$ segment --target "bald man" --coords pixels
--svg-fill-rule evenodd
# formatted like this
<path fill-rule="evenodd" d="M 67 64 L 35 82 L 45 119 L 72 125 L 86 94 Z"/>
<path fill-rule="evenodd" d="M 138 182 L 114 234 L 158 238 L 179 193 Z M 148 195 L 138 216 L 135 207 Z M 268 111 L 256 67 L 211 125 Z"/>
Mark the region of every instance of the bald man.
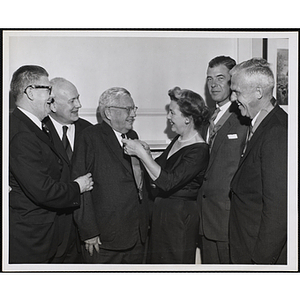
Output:
<path fill-rule="evenodd" d="M 76 87 L 70 82 L 63 78 L 54 78 L 50 81 L 53 96 L 51 106 L 50 104 L 51 111 L 49 115 L 44 121 L 48 127 L 52 135 L 54 145 L 58 152 L 63 156 L 62 177 L 62 181 L 70 182 L 72 154 L 78 135 L 83 129 L 92 124 L 83 119 L 79 118 L 79 109 L 82 107 L 79 98 L 79 94 Z M 82 262 L 80 250 L 79 238 L 75 224 L 73 221 L 73 210 L 62 210 L 59 215 L 59 225 L 60 232 L 59 239 L 59 247 L 55 257 L 52 263 L 78 263 Z"/>

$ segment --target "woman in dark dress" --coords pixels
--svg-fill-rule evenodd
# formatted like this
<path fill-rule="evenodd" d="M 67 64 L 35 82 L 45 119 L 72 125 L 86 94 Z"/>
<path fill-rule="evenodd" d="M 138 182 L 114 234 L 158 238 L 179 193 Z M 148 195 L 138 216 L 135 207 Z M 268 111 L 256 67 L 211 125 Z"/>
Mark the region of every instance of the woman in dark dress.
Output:
<path fill-rule="evenodd" d="M 201 96 L 190 90 L 182 90 L 177 87 L 168 92 L 171 100 L 167 117 L 171 125 L 172 130 L 178 134 L 163 153 L 154 161 L 151 155 L 147 144 L 138 140 L 123 140 L 125 153 L 138 156 L 141 160 L 158 190 L 158 194 L 154 203 L 150 238 L 149 263 L 154 264 L 191 264 L 195 263 L 196 244 L 199 226 L 199 216 L 196 199 L 208 164 L 209 154 L 209 148 L 200 134 L 201 127 L 209 121 L 209 111 Z"/>

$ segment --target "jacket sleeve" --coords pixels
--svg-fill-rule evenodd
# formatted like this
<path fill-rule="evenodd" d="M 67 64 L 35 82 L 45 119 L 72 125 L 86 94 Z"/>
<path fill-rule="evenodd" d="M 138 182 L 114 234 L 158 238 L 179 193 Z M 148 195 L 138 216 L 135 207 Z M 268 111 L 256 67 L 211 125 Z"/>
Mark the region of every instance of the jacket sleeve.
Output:
<path fill-rule="evenodd" d="M 158 187 L 164 191 L 174 191 L 184 186 L 194 178 L 201 172 L 204 174 L 208 164 L 208 148 L 203 148 L 195 147 L 184 154 L 181 159 L 179 163 L 173 169 L 168 171 L 161 168 L 161 172 L 159 176 L 154 182 Z"/>
<path fill-rule="evenodd" d="M 94 205 L 93 202 L 93 191 L 89 191 L 82 194 L 82 203 L 79 209 L 74 211 L 74 219 L 78 227 L 79 232 L 81 240 L 84 241 L 87 239 L 92 238 L 100 234 L 100 231 L 97 224 Z M 93 144 L 91 138 L 87 135 L 86 130 L 79 135 L 78 140 L 75 147 L 73 155 L 72 174 L 72 179 L 90 172 L 92 173 L 95 152 L 93 148 Z"/>
<path fill-rule="evenodd" d="M 34 134 L 23 132 L 14 137 L 10 142 L 10 171 L 26 196 L 37 205 L 49 208 L 58 209 L 63 208 L 76 207 L 80 205 L 80 189 L 78 183 L 74 182 L 65 183 L 60 181 L 60 172 L 58 159 L 51 149 L 46 146 L 44 147 Z"/>

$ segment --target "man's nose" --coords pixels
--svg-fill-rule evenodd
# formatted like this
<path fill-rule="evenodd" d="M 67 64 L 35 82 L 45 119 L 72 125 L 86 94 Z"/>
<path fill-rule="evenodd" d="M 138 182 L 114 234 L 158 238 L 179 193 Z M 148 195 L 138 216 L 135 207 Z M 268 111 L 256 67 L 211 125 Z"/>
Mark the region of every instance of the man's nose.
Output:
<path fill-rule="evenodd" d="M 129 115 L 133 117 L 136 117 L 136 111 L 132 109 L 131 108 Z"/>
<path fill-rule="evenodd" d="M 217 84 L 217 83 L 216 79 L 212 79 L 211 82 L 211 87 L 215 87 Z"/>
<path fill-rule="evenodd" d="M 81 108 L 82 106 L 79 99 L 75 99 L 74 103 L 76 108 Z"/>

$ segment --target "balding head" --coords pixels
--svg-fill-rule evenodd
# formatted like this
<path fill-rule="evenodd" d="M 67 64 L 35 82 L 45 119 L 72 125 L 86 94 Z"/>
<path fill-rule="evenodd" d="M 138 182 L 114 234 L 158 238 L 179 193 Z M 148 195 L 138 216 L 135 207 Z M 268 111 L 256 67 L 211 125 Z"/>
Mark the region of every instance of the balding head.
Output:
<path fill-rule="evenodd" d="M 79 95 L 77 89 L 74 84 L 67 80 L 63 78 L 58 77 L 51 79 L 50 83 L 52 86 L 52 91 L 54 100 L 51 111 L 50 115 L 58 122 L 63 125 L 67 124 L 71 124 L 78 120 L 79 117 L 78 112 L 81 106 L 79 99 Z"/>

